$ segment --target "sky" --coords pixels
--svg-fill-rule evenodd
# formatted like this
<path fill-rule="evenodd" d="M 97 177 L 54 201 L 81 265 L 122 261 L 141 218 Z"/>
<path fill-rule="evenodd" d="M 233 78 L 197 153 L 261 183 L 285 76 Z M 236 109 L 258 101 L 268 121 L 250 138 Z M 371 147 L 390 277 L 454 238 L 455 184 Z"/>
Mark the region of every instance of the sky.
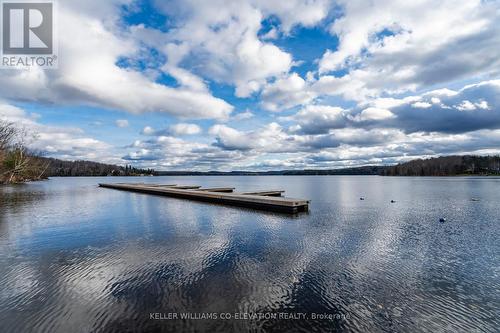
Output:
<path fill-rule="evenodd" d="M 46 156 L 70 160 L 85 160 L 166 170 L 270 170 L 316 168 L 321 169 L 397 163 L 417 158 L 457 154 L 500 154 L 500 0 L 441 1 L 297 0 L 278 1 L 260 0 L 138 0 L 59 0 L 57 8 L 58 69 L 0 69 L 0 119 L 14 122 L 34 135 L 28 145 Z"/>

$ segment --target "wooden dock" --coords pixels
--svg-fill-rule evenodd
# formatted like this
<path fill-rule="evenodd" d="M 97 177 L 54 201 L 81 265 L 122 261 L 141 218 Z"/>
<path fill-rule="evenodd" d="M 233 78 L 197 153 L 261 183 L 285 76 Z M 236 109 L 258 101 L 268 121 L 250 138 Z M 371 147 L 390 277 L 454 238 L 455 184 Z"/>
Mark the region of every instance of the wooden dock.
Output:
<path fill-rule="evenodd" d="M 120 190 L 182 198 L 208 202 L 238 206 L 248 207 L 262 210 L 275 211 L 287 213 L 295 213 L 308 211 L 309 201 L 307 200 L 281 197 L 282 190 L 236 193 L 232 187 L 204 188 L 200 186 L 190 186 L 162 185 L 138 183 L 116 183 L 112 184 L 99 184 L 100 187 Z"/>

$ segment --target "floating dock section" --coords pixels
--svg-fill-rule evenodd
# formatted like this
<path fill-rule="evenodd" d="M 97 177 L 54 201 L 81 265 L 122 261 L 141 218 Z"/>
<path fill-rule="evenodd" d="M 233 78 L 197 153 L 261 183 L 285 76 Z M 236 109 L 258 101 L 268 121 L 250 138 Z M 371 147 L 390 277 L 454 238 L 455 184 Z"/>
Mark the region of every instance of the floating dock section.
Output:
<path fill-rule="evenodd" d="M 215 203 L 237 206 L 248 207 L 262 210 L 275 211 L 286 213 L 295 213 L 308 211 L 309 200 L 297 199 L 281 197 L 281 194 L 285 192 L 281 190 L 250 192 L 244 192 L 240 193 L 234 192 L 234 187 L 202 188 L 199 186 L 179 186 L 174 184 L 170 185 L 164 185 L 137 183 L 115 183 L 111 184 L 99 184 L 100 187 L 121 190 L 172 197 L 182 198 Z"/>

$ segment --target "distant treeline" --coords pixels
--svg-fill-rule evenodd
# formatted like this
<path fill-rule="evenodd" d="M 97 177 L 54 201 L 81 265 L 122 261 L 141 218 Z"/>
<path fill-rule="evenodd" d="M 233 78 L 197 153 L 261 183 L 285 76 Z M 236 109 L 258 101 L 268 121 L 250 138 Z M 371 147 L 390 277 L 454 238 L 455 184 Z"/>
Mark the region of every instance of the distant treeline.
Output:
<path fill-rule="evenodd" d="M 128 176 L 149 175 L 154 174 L 154 169 L 141 169 L 126 165 L 125 167 L 88 161 L 67 161 L 51 158 L 41 158 L 44 162 L 48 162 L 48 166 L 44 176 L 50 177 L 59 176 L 59 177 L 80 176 Z"/>
<path fill-rule="evenodd" d="M 337 169 L 322 169 L 315 170 L 311 169 L 299 170 L 259 171 L 254 172 L 250 171 L 232 171 L 228 172 L 214 171 L 203 172 L 187 171 L 159 171 L 155 172 L 155 175 L 164 176 L 235 176 L 258 175 L 377 175 L 381 173 L 384 168 L 383 166 L 363 166 L 365 167 L 360 167 Z"/>
<path fill-rule="evenodd" d="M 234 176 L 257 175 L 370 175 L 393 176 L 446 176 L 469 175 L 500 175 L 500 156 L 468 156 L 449 156 L 426 159 L 419 159 L 404 163 L 392 166 L 367 166 L 341 169 L 303 170 L 264 171 L 260 172 L 240 171 L 222 172 L 214 171 L 204 172 L 182 171 L 160 171 L 155 173 L 155 175 L 168 176 Z"/>
<path fill-rule="evenodd" d="M 473 156 L 467 155 L 465 156 L 448 156 L 426 159 L 419 159 L 396 165 L 383 168 L 380 174 L 386 176 L 446 176 L 469 175 L 500 175 L 500 156 Z"/>

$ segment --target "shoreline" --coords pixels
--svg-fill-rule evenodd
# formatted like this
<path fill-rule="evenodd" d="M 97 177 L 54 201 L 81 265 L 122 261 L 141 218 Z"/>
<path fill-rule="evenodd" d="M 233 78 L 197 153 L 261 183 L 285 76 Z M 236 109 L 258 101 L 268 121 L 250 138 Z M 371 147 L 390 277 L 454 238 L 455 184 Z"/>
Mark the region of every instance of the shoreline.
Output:
<path fill-rule="evenodd" d="M 0 183 L 0 186 L 5 185 L 16 185 L 39 182 L 51 180 L 53 178 L 123 178 L 149 178 L 156 177 L 154 178 L 163 177 L 248 177 L 265 176 L 269 177 L 273 176 L 286 177 L 301 176 L 320 177 L 331 176 L 335 177 L 340 176 L 373 176 L 387 178 L 461 178 L 459 177 L 466 178 L 479 177 L 484 178 L 491 177 L 496 178 L 500 177 L 500 174 L 474 174 L 452 175 L 427 175 L 423 176 L 409 175 L 383 175 L 361 174 L 176 174 L 174 175 L 142 176 L 103 176 L 99 175 L 93 176 L 86 175 L 78 176 L 52 176 L 44 179 L 34 180 L 29 180 L 21 182 L 5 183 Z"/>

